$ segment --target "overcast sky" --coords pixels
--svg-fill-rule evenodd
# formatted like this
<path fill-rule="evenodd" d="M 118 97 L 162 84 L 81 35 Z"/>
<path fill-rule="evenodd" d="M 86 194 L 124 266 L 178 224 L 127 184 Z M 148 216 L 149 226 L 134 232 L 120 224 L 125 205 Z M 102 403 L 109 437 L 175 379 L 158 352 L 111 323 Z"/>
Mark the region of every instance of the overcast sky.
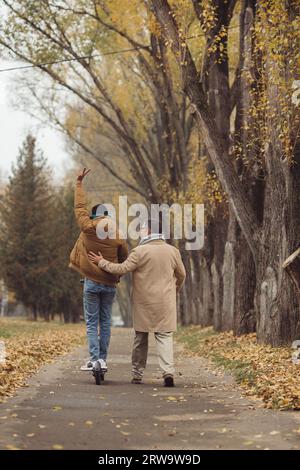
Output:
<path fill-rule="evenodd" d="M 67 165 L 67 154 L 64 148 L 64 143 L 63 138 L 60 133 L 55 131 L 49 127 L 43 127 L 27 114 L 20 111 L 16 110 L 11 106 L 9 94 L 12 88 L 11 84 L 17 72 L 13 71 L 7 72 L 0 72 L 0 133 L 1 137 L 0 168 L 1 173 L 8 175 L 10 171 L 11 165 L 16 159 L 20 145 L 29 131 L 33 132 L 37 137 L 39 146 L 43 151 L 48 160 L 49 164 L 55 169 L 55 173 L 58 177 Z M 0 61 L 0 69 L 16 66 L 16 62 Z M 31 73 L 25 70 L 20 73 Z"/>

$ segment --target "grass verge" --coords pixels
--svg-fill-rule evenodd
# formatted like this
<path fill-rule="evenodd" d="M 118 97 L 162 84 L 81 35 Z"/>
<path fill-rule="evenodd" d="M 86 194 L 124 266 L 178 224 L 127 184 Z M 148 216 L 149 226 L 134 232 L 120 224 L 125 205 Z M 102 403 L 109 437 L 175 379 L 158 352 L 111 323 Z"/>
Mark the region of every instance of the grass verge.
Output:
<path fill-rule="evenodd" d="M 16 389 L 24 384 L 27 378 L 37 371 L 40 366 L 45 363 L 51 362 L 58 356 L 67 353 L 74 347 L 84 343 L 85 335 L 85 329 L 82 325 L 74 324 L 67 325 L 54 322 L 49 323 L 40 321 L 34 322 L 18 318 L 0 318 L 0 341 L 5 347 L 5 361 L 0 364 L 0 402 L 7 397 L 12 395 Z"/>
<path fill-rule="evenodd" d="M 183 344 L 187 354 L 193 356 L 202 356 L 210 359 L 213 365 L 220 367 L 231 373 L 246 395 L 262 399 L 266 408 L 300 410 L 300 366 L 292 364 L 291 357 L 291 349 L 285 347 L 275 348 L 265 345 L 257 344 L 255 334 L 244 335 L 238 338 L 233 336 L 232 332 L 217 333 L 211 327 L 202 329 L 198 327 L 188 327 L 179 329 L 175 339 Z"/>

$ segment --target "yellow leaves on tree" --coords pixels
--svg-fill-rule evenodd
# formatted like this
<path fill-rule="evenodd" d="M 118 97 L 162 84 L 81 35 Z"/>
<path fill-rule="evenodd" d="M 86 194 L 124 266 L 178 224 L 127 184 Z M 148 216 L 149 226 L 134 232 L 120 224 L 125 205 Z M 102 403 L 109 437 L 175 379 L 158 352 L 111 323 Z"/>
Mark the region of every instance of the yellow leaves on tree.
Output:
<path fill-rule="evenodd" d="M 110 22 L 122 31 L 126 32 L 131 37 L 140 42 L 144 41 L 145 37 L 148 33 L 146 28 L 147 24 L 147 15 L 144 3 L 137 0 L 123 1 L 117 2 L 114 0 L 107 0 L 105 3 L 105 12 L 108 13 Z M 98 10 L 102 9 L 99 5 Z"/>
<path fill-rule="evenodd" d="M 227 198 L 225 193 L 222 189 L 219 181 L 216 176 L 215 172 L 207 172 L 207 162 L 206 157 L 200 160 L 196 159 L 192 161 L 190 169 L 190 181 L 189 190 L 186 199 L 194 203 L 204 203 L 208 215 L 212 215 L 217 206 L 227 202 Z"/>
<path fill-rule="evenodd" d="M 292 4 L 288 10 L 286 3 L 275 0 L 262 0 L 259 4 L 253 34 L 255 41 L 255 49 L 254 60 L 259 68 L 260 78 L 256 87 L 252 91 L 253 103 L 249 111 L 252 117 L 256 127 L 260 131 L 262 144 L 262 151 L 268 150 L 268 145 L 264 146 L 275 135 L 278 143 L 281 147 L 282 156 L 292 163 L 295 141 L 295 133 L 299 128 L 299 112 L 293 100 L 293 85 L 295 78 L 299 75 L 300 58 L 299 39 L 300 41 L 299 18 L 296 14 L 296 1 L 295 5 L 295 16 L 292 15 Z"/>

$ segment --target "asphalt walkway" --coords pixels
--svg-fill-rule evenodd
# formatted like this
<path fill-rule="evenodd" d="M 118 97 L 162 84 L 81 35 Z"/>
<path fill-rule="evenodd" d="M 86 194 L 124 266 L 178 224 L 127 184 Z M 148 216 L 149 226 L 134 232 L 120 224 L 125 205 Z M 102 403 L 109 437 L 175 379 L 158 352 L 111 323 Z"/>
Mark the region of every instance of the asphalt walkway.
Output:
<path fill-rule="evenodd" d="M 172 389 L 163 388 L 152 340 L 144 385 L 130 385 L 130 355 L 132 332 L 126 329 L 114 329 L 112 337 L 109 362 L 110 368 L 103 385 L 96 386 L 91 373 L 78 370 L 87 356 L 86 348 L 75 349 L 72 354 L 60 358 L 54 363 L 45 366 L 28 381 L 28 386 L 20 389 L 15 397 L 0 405 L 0 449 L 158 449 L 300 449 L 300 415 L 295 412 L 270 411 L 262 408 L 259 401 L 255 402 L 242 397 L 239 391 L 233 386 L 231 378 L 208 370 L 206 361 L 200 358 L 188 358 L 183 355 L 180 345 L 176 347 L 177 366 L 176 387 Z"/>

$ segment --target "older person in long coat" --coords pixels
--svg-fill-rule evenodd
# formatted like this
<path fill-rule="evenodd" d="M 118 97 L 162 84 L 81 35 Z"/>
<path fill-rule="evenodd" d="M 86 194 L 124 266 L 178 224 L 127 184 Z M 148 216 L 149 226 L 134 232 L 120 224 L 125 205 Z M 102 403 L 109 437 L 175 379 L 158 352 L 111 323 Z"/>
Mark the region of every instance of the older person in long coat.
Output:
<path fill-rule="evenodd" d="M 143 373 L 146 366 L 148 349 L 148 333 L 153 332 L 155 336 L 160 368 L 162 369 L 165 386 L 174 386 L 173 332 L 177 327 L 176 295 L 183 285 L 185 278 L 185 270 L 179 250 L 173 246 L 166 243 L 161 233 L 151 233 L 151 221 L 149 220 L 145 228 L 139 245 L 131 251 L 127 259 L 120 264 L 111 262 L 103 258 L 101 254 L 89 253 L 90 260 L 98 264 L 99 268 L 113 274 L 121 275 L 133 272 L 132 303 L 133 325 L 135 333 L 132 355 L 132 370 L 133 376 L 132 383 L 138 384 L 142 382 Z"/>

